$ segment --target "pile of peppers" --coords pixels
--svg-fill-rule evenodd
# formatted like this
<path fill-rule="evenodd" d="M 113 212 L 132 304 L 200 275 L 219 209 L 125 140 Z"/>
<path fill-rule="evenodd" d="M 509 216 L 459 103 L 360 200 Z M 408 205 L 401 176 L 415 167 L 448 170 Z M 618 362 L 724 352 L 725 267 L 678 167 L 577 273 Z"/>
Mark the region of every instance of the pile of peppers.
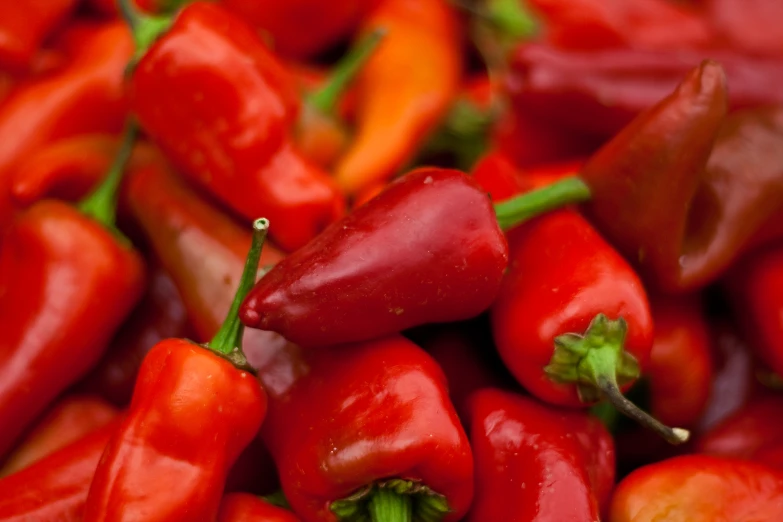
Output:
<path fill-rule="evenodd" d="M 0 522 L 773 522 L 783 520 L 783 161 L 783 1 L 765 0 L 0 0 Z"/>

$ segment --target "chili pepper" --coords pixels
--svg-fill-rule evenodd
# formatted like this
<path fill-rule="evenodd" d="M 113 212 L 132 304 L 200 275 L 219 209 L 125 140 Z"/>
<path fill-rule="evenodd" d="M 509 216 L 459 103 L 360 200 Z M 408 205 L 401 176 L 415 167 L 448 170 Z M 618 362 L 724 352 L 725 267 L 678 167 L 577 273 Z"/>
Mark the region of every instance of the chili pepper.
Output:
<path fill-rule="evenodd" d="M 555 164 L 543 165 L 534 168 L 522 169 L 515 166 L 505 154 L 495 151 L 487 154 L 478 161 L 472 173 L 474 178 L 490 195 L 493 200 L 497 202 L 506 200 L 518 194 L 553 184 L 567 177 L 576 175 L 584 161 L 569 161 Z"/>
<path fill-rule="evenodd" d="M 556 125 L 566 132 L 577 132 L 605 139 L 612 137 L 640 113 L 664 98 L 693 67 L 707 57 L 721 64 L 731 85 L 729 101 L 733 109 L 750 107 L 783 102 L 783 94 L 771 87 L 783 81 L 783 59 L 746 56 L 730 50 L 704 52 L 680 50 L 668 52 L 621 48 L 594 51 L 576 50 L 565 50 L 543 44 L 526 44 L 518 48 L 512 55 L 509 75 L 506 81 L 507 92 L 517 110 Z"/>
<path fill-rule="evenodd" d="M 470 435 L 475 464 L 475 497 L 467 521 L 482 522 L 492 520 L 516 521 L 599 520 L 602 509 L 606 509 L 614 483 L 615 458 L 612 437 L 599 420 L 584 413 L 549 408 L 531 399 L 516 394 L 489 388 L 478 391 L 470 398 Z"/>
<path fill-rule="evenodd" d="M 23 430 L 58 394 L 85 374 L 98 360 L 112 336 L 141 296 L 144 286 L 144 267 L 140 257 L 114 227 L 114 198 L 135 133 L 131 126 L 106 182 L 81 203 L 79 210 L 55 200 L 45 200 L 37 203 L 19 215 L 5 234 L 0 255 L 0 327 L 4 333 L 0 353 L 0 453 L 4 454 Z"/>
<path fill-rule="evenodd" d="M 333 179 L 302 157 L 292 144 L 288 133 L 296 121 L 299 101 L 290 76 L 252 30 L 220 6 L 203 1 L 187 5 L 176 17 L 167 32 L 148 48 L 140 41 L 139 52 L 146 51 L 138 63 L 130 80 L 131 106 L 143 128 L 191 182 L 210 192 L 225 205 L 249 220 L 262 213 L 278 224 L 271 237 L 285 249 L 293 250 L 305 243 L 344 212 L 344 202 Z M 158 22 L 129 11 L 127 15 L 138 37 L 147 32 L 143 28 Z M 201 52 L 205 41 L 210 41 L 210 53 Z"/>
<path fill-rule="evenodd" d="M 461 66 L 459 26 L 456 14 L 445 0 L 386 0 L 363 22 L 361 31 L 365 33 L 381 27 L 386 28 L 388 33 L 381 45 L 362 70 L 357 81 L 357 130 L 352 144 L 335 167 L 335 179 L 348 194 L 355 194 L 368 186 L 390 179 L 414 155 L 424 137 L 434 130 L 439 121 L 445 114 L 458 91 Z"/>
<path fill-rule="evenodd" d="M 224 496 L 221 502 L 219 514 L 217 520 L 219 522 L 298 522 L 299 520 L 294 514 L 287 510 L 274 505 L 250 494 L 242 493 L 233 493 Z"/>
<path fill-rule="evenodd" d="M 128 413 L 110 439 L 95 473 L 85 508 L 84 522 L 103 520 L 214 520 L 218 512 L 220 499 L 228 472 L 241 452 L 251 441 L 260 427 L 266 411 L 266 395 L 248 371 L 249 367 L 241 348 L 243 328 L 237 316 L 239 305 L 254 281 L 268 224 L 264 218 L 255 221 L 253 239 L 234 302 L 222 327 L 206 346 L 181 339 L 165 340 L 153 347 L 143 361 Z M 162 496 L 160 492 L 169 487 L 169 494 Z M 171 484 L 177 484 L 176 492 L 170 489 Z"/>
<path fill-rule="evenodd" d="M 115 408 L 97 397 L 85 395 L 69 395 L 59 400 L 37 423 L 35 427 L 25 438 L 22 444 L 16 448 L 0 469 L 0 477 L 8 476 L 21 470 L 85 436 L 92 431 L 106 425 L 116 417 L 118 412 Z"/>
<path fill-rule="evenodd" d="M 91 432 L 82 438 L 45 457 L 26 468 L 0 480 L 0 487 L 4 493 L 0 497 L 0 520 L 7 522 L 46 521 L 53 520 L 60 522 L 81 522 L 84 506 L 95 470 L 111 434 L 118 427 L 118 419 Z"/>
<path fill-rule="evenodd" d="M 614 493 L 610 510 L 609 522 L 652 522 L 662 520 L 669 522 L 711 522 L 719 520 L 746 521 L 777 520 L 783 517 L 783 503 L 779 502 L 783 491 L 783 473 L 758 464 L 730 459 L 698 455 L 689 455 L 670 459 L 638 469 L 621 481 Z"/>
<path fill-rule="evenodd" d="M 726 40 L 729 46 L 752 54 L 782 56 L 783 52 L 783 40 L 774 21 L 783 19 L 783 7 L 780 3 L 773 0 L 758 0 L 739 2 L 735 0 L 710 0 L 707 4 L 707 11 L 710 23 L 714 26 L 716 31 Z"/>
<path fill-rule="evenodd" d="M 22 2 L 3 2 L 0 6 L 0 69 L 7 69 L 23 70 L 29 66 L 33 59 L 35 53 L 52 30 L 56 28 L 75 8 L 78 0 L 26 0 Z"/>
<path fill-rule="evenodd" d="M 182 299 L 171 277 L 162 268 L 159 262 L 153 261 L 149 269 L 149 281 L 145 295 L 111 341 L 109 349 L 101 360 L 79 384 L 76 388 L 98 394 L 115 404 L 122 406 L 127 405 L 130 401 L 140 366 L 144 357 L 153 346 L 165 339 L 188 336 L 191 329 Z"/>
<path fill-rule="evenodd" d="M 40 147 L 55 140 L 83 133 L 120 131 L 124 115 L 122 96 L 122 72 L 132 52 L 131 40 L 126 28 L 120 23 L 103 24 L 84 33 L 79 52 L 73 56 L 70 64 L 57 74 L 48 75 L 16 89 L 0 108 L 0 208 L 0 229 L 5 228 L 13 212 L 8 193 L 9 178 L 18 162 Z"/>
<path fill-rule="evenodd" d="M 620 393 L 636 380 L 647 363 L 652 345 L 652 320 L 646 295 L 639 278 L 617 252 L 608 245 L 583 217 L 571 210 L 559 210 L 509 230 L 509 269 L 491 311 L 494 338 L 500 354 L 509 369 L 524 387 L 539 398 L 556 405 L 579 406 L 607 398 L 619 411 L 659 433 L 672 444 L 687 441 L 688 431 L 668 428 L 637 408 Z"/>
<path fill-rule="evenodd" d="M 444 376 L 434 360 L 413 343 L 398 335 L 367 342 L 337 347 L 338 358 L 331 350 L 303 352 L 297 356 L 293 346 L 284 349 L 287 363 L 282 370 L 273 366 L 259 369 L 259 377 L 270 395 L 269 412 L 261 432 L 277 464 L 283 490 L 291 506 L 304 522 L 329 521 L 460 520 L 469 507 L 473 488 L 473 464 L 467 439 L 449 399 Z M 281 382 L 281 374 L 289 377 Z"/>

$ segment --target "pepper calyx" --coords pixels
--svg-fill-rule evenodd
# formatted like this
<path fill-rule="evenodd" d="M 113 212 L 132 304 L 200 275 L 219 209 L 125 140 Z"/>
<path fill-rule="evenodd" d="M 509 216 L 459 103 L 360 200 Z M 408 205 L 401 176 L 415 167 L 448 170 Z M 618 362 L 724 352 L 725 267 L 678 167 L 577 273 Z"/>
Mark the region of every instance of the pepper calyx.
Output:
<path fill-rule="evenodd" d="M 331 503 L 330 508 L 340 522 L 440 522 L 450 511 L 446 498 L 419 481 L 399 479 L 390 479 L 372 484 L 360 489 L 349 496 Z"/>

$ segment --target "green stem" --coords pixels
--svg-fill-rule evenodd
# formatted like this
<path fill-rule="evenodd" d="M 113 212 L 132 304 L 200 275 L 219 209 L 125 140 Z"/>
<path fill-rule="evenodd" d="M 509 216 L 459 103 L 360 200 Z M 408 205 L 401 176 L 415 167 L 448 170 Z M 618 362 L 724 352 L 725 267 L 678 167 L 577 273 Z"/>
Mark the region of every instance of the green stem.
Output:
<path fill-rule="evenodd" d="M 109 229 L 116 230 L 115 224 L 116 218 L 117 194 L 126 166 L 130 158 L 138 130 L 135 123 L 129 120 L 124 131 L 120 147 L 110 167 L 107 175 L 101 184 L 78 204 L 78 208 L 86 215 L 101 223 Z"/>
<path fill-rule="evenodd" d="M 511 229 L 525 221 L 544 213 L 573 203 L 577 203 L 589 200 L 591 196 L 589 187 L 577 176 L 571 176 L 562 179 L 548 186 L 522 194 L 511 199 L 495 204 L 495 210 L 498 221 L 502 229 L 507 230 Z"/>
<path fill-rule="evenodd" d="M 400 494 L 391 489 L 383 488 L 379 488 L 372 493 L 372 497 L 368 503 L 368 508 L 372 522 L 412 522 L 413 510 L 413 499 L 410 495 L 404 494 Z"/>
<path fill-rule="evenodd" d="M 279 490 L 271 494 L 263 496 L 263 500 L 264 500 L 270 504 L 289 510 L 291 509 L 291 507 L 287 500 L 283 491 Z"/>
<path fill-rule="evenodd" d="M 168 30 L 172 22 L 172 18 L 167 16 L 153 16 L 142 13 L 135 5 L 132 0 L 117 0 L 118 8 L 121 16 L 131 30 L 134 40 L 136 49 L 132 63 L 136 63 L 145 54 L 148 49 L 158 38 L 163 33 Z"/>
<path fill-rule="evenodd" d="M 245 369 L 249 368 L 248 364 L 241 347 L 244 327 L 237 315 L 242 302 L 255 284 L 262 250 L 269 226 L 269 221 L 265 218 L 259 218 L 253 224 L 253 235 L 251 245 L 235 296 L 227 316 L 220 329 L 206 346 L 212 350 L 233 362 L 238 368 Z"/>
<path fill-rule="evenodd" d="M 537 34 L 539 28 L 539 24 L 535 17 L 526 6 L 522 0 L 489 0 L 487 7 L 489 20 L 497 29 L 503 37 L 517 43 L 521 40 L 529 39 Z"/>
<path fill-rule="evenodd" d="M 332 114 L 340 98 L 345 91 L 373 54 L 386 33 L 385 29 L 377 28 L 359 41 L 335 67 L 326 83 L 318 90 L 307 96 L 307 104 L 323 114 Z"/>

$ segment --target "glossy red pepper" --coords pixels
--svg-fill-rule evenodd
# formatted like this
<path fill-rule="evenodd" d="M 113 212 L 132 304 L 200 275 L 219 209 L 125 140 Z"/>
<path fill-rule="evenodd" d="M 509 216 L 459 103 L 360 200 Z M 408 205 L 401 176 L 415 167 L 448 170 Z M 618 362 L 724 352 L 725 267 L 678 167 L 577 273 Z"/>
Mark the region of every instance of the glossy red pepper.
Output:
<path fill-rule="evenodd" d="M 0 107 L 0 229 L 7 227 L 13 212 L 13 205 L 10 200 L 8 184 L 17 164 L 38 148 L 53 141 L 85 132 L 112 132 L 121 130 L 124 114 L 122 81 L 123 71 L 132 53 L 132 41 L 128 31 L 121 23 L 117 22 L 83 30 L 78 51 L 74 53 L 68 66 L 55 74 L 44 76 L 26 85 L 18 87 Z"/>
<path fill-rule="evenodd" d="M 755 463 L 700 455 L 689 455 L 666 460 L 640 468 L 622 480 L 614 492 L 610 511 L 609 522 L 654 522 L 662 520 L 669 522 L 712 522 L 720 520 L 750 522 L 779 520 L 783 515 L 783 503 L 779 500 L 783 494 L 783 473 Z"/>
<path fill-rule="evenodd" d="M 118 425 L 119 419 L 94 431 L 82 438 L 43 458 L 25 469 L 0 480 L 0 489 L 4 492 L 0 497 L 0 520 L 7 522 L 21 522 L 55 520 L 59 522 L 81 522 L 85 503 L 93 476 L 105 446 Z"/>
<path fill-rule="evenodd" d="M 262 435 L 275 459 L 285 495 L 295 512 L 304 522 L 333 521 L 460 520 L 469 507 L 473 489 L 473 462 L 468 441 L 449 399 L 444 376 L 433 359 L 413 343 L 398 335 L 367 342 L 296 354 L 293 344 L 282 351 L 284 364 L 273 364 L 260 368 L 259 376 L 270 396 L 268 416 L 262 427 Z"/>
<path fill-rule="evenodd" d="M 36 52 L 41 46 L 44 40 L 75 8 L 78 0 L 20 0 L 0 3 L 0 69 L 25 70 L 31 63 Z"/>
<path fill-rule="evenodd" d="M 783 19 L 783 4 L 774 0 L 706 0 L 706 7 L 710 23 L 715 27 L 715 31 L 723 38 L 730 47 L 753 54 L 783 57 L 783 37 L 777 29 L 776 21 Z"/>
<path fill-rule="evenodd" d="M 84 522 L 111 520 L 209 521 L 216 518 L 227 474 L 240 453 L 254 439 L 266 412 L 266 395 L 252 375 L 241 348 L 243 328 L 237 317 L 240 302 L 254 282 L 268 223 L 264 218 L 254 222 L 254 236 L 235 300 L 222 327 L 209 344 L 201 345 L 182 339 L 169 339 L 157 344 L 144 358 L 128 413 L 110 439 L 95 473 L 85 507 Z"/>
<path fill-rule="evenodd" d="M 254 32 L 239 19 L 218 5 L 205 2 L 196 2 L 185 7 L 174 19 L 168 31 L 149 47 L 137 64 L 130 81 L 131 106 L 142 127 L 190 181 L 212 194 L 224 204 L 248 220 L 263 214 L 276 223 L 271 236 L 283 248 L 291 250 L 300 247 L 343 213 L 344 202 L 333 180 L 324 172 L 303 158 L 291 142 L 290 132 L 297 118 L 299 101 L 292 78 Z M 202 52 L 204 42 L 209 42 L 210 53 Z M 132 18 L 132 23 L 143 24 L 145 19 Z"/>
<path fill-rule="evenodd" d="M 491 311 L 494 338 L 500 354 L 509 369 L 524 387 L 539 398 L 554 404 L 572 406 L 590 404 L 602 398 L 610 400 L 619 410 L 659 432 L 671 443 L 687 441 L 687 431 L 667 428 L 636 408 L 620 394 L 620 389 L 626 389 L 639 377 L 649 358 L 653 337 L 653 325 L 647 297 L 637 275 L 615 250 L 610 247 L 582 216 L 572 210 L 560 210 L 537 218 L 509 231 L 509 269 Z"/>
<path fill-rule="evenodd" d="M 52 406 L 9 457 L 0 469 L 0 478 L 15 473 L 80 439 L 89 433 L 111 422 L 118 414 L 118 410 L 98 397 L 86 395 L 67 395 Z"/>
<path fill-rule="evenodd" d="M 253 495 L 245 493 L 234 493 L 224 496 L 221 502 L 220 509 L 216 522 L 300 522 L 296 515 L 289 511 L 271 504 Z"/>
<path fill-rule="evenodd" d="M 504 153 L 493 151 L 482 157 L 476 164 L 472 172 L 473 177 L 490 195 L 493 201 L 497 202 L 506 200 L 521 193 L 552 184 L 567 177 L 575 175 L 580 169 L 583 163 L 582 159 L 538 166 L 524 169 L 517 167 Z"/>
<path fill-rule="evenodd" d="M 0 450 L 4 455 L 17 437 L 58 394 L 85 374 L 99 359 L 113 335 L 143 293 L 144 283 L 144 262 L 113 226 L 115 192 L 130 149 L 133 132 L 128 132 L 123 148 L 106 182 L 80 204 L 80 210 L 54 200 L 41 201 L 20 214 L 6 233 L 0 254 L 0 326 L 4 333 L 0 346 Z"/>
<path fill-rule="evenodd" d="M 475 498 L 466 522 L 481 522 L 500 520 L 511 522 L 590 521 L 599 520 L 602 512 L 606 510 L 614 482 L 615 455 L 612 437 L 600 421 L 586 413 L 567 411 L 544 406 L 533 399 L 494 389 L 477 391 L 470 399 L 470 435 L 475 461 Z"/>

